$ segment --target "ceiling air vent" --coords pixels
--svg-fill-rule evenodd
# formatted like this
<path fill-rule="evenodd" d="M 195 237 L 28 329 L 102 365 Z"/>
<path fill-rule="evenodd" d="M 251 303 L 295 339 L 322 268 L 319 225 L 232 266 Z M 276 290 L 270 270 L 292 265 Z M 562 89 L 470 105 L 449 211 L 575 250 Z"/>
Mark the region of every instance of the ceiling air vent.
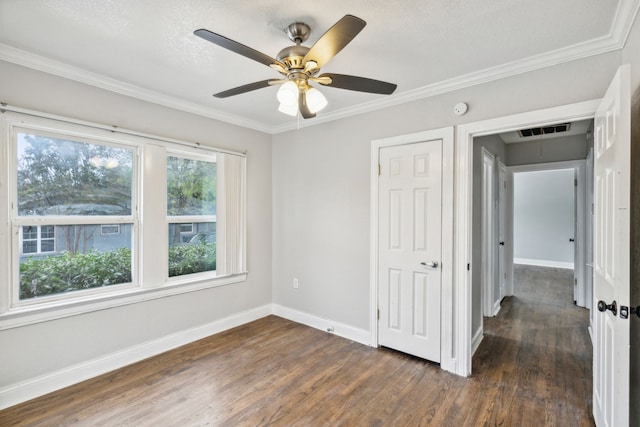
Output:
<path fill-rule="evenodd" d="M 563 123 L 549 126 L 524 129 L 518 131 L 519 135 L 523 138 L 541 135 L 544 135 L 558 133 L 563 133 L 569 131 L 572 123 Z"/>

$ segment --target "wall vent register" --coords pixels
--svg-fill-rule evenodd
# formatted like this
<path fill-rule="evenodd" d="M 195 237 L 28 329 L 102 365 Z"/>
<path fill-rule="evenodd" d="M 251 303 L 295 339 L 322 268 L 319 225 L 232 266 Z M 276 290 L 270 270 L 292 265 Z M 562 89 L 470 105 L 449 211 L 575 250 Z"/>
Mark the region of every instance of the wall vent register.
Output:
<path fill-rule="evenodd" d="M 572 123 L 563 123 L 559 124 L 548 126 L 532 128 L 519 130 L 518 133 L 521 138 L 525 138 L 534 136 L 551 134 L 568 132 L 570 129 Z"/>

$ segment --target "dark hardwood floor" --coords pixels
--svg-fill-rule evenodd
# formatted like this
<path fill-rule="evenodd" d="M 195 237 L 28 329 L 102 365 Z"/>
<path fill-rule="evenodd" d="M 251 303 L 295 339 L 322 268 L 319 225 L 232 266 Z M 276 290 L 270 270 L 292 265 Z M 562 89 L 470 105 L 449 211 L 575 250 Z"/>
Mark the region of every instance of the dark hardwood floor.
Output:
<path fill-rule="evenodd" d="M 587 330 L 588 312 L 573 305 L 571 299 L 571 277 L 567 283 L 563 270 L 539 269 L 539 275 L 517 268 L 517 281 L 516 296 L 507 298 L 497 318 L 485 320 L 485 339 L 473 358 L 473 377 L 463 378 L 441 371 L 438 365 L 386 349 L 375 349 L 273 316 L 267 317 L 25 403 L 0 411 L 0 426 L 27 425 L 60 426 L 266 426 L 572 426 L 593 425 L 591 414 L 591 348 Z"/>

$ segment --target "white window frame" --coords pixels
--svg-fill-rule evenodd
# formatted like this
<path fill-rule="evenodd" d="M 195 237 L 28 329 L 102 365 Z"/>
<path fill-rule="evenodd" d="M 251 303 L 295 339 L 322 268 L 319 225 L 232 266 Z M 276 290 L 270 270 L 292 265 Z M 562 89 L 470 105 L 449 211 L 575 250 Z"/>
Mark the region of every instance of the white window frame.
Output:
<path fill-rule="evenodd" d="M 0 117 L 0 166 L 0 201 L 0 225 L 0 247 L 0 330 L 169 296 L 245 281 L 247 276 L 246 271 L 222 275 L 202 273 L 180 276 L 180 280 L 168 280 L 168 218 L 166 214 L 166 191 L 158 191 L 157 182 L 166 182 L 166 167 L 161 167 L 168 155 L 193 156 L 197 160 L 215 157 L 221 153 L 242 157 L 244 162 L 245 154 L 226 151 L 121 129 L 115 130 L 109 126 L 65 118 L 9 106 L 2 106 L 6 111 Z M 107 216 L 83 217 L 45 216 L 17 217 L 17 198 L 15 182 L 17 172 L 16 133 L 18 129 L 47 134 L 63 139 L 129 148 L 134 150 L 132 212 L 130 216 L 115 217 Z M 18 301 L 19 259 L 21 255 L 19 226 L 27 225 L 111 225 L 132 224 L 132 283 L 98 288 L 22 301 Z M 246 256 L 246 212 L 242 211 L 240 221 L 243 233 L 239 256 L 244 260 Z M 216 221 L 216 216 L 198 217 L 198 221 Z M 245 203 L 246 192 L 243 186 L 240 203 Z M 246 170 L 242 170 L 241 180 L 246 183 Z M 181 216 L 179 222 L 195 222 Z M 145 191 L 144 182 L 151 186 Z M 159 269 L 158 260 L 165 265 Z"/>
<path fill-rule="evenodd" d="M 8 181 L 10 188 L 10 203 L 11 209 L 9 214 L 11 225 L 15 230 L 19 230 L 24 226 L 31 226 L 52 225 L 56 227 L 62 226 L 116 224 L 125 223 L 130 224 L 135 228 L 139 221 L 135 214 L 138 210 L 137 196 L 138 192 L 138 167 L 141 145 L 123 142 L 112 135 L 101 135 L 101 132 L 92 132 L 87 129 L 78 129 L 72 131 L 65 126 L 60 129 L 56 128 L 53 122 L 48 126 L 39 121 L 29 122 L 11 123 L 9 131 L 9 147 L 10 159 L 8 168 L 11 174 Z M 17 163 L 12 159 L 17 159 L 17 136 L 21 133 L 25 133 L 90 144 L 126 149 L 132 151 L 132 206 L 130 215 L 101 216 L 39 215 L 20 216 L 18 212 L 17 189 Z M 131 271 L 132 277 L 132 282 L 103 287 L 49 295 L 31 299 L 20 300 L 19 277 L 19 266 L 20 258 L 14 244 L 10 253 L 11 267 L 13 274 L 9 283 L 9 308 L 15 310 L 25 308 L 43 306 L 58 302 L 71 301 L 81 297 L 96 296 L 127 290 L 139 286 L 136 273 L 138 269 L 136 258 L 137 246 L 131 241 L 132 259 Z"/>
<path fill-rule="evenodd" d="M 36 239 L 24 239 L 24 226 L 20 227 L 20 240 L 19 244 L 21 256 L 30 256 L 42 254 L 51 254 L 56 252 L 56 236 L 57 234 L 55 226 L 50 225 L 36 225 Z M 36 252 L 24 252 L 24 242 L 28 241 L 36 241 Z M 42 238 L 42 227 L 46 227 L 51 226 L 54 228 L 54 233 L 53 237 Z M 53 250 L 49 251 L 42 251 L 42 240 L 53 240 Z"/>
<path fill-rule="evenodd" d="M 177 149 L 167 149 L 166 158 L 173 157 L 190 160 L 207 162 L 216 164 L 216 171 L 218 166 L 216 153 L 204 153 L 200 151 Z M 170 215 L 166 214 L 167 210 L 165 205 L 166 222 L 165 227 L 168 233 L 169 224 L 183 224 L 192 223 L 190 224 L 201 223 L 216 222 L 218 217 L 214 214 L 210 215 Z M 168 277 L 168 247 L 166 254 L 167 260 L 167 266 L 166 273 L 168 282 L 176 284 L 183 283 L 195 280 L 200 280 L 217 277 L 217 270 L 189 274 L 185 275 Z M 218 178 L 217 184 L 221 181 Z"/>

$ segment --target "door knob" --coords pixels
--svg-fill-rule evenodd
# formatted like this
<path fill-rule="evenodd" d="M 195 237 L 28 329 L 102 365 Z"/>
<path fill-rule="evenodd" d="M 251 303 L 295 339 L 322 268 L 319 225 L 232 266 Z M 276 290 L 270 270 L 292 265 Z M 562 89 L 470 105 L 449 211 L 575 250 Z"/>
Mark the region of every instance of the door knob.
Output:
<path fill-rule="evenodd" d="M 500 247 L 501 246 L 504 246 L 506 244 L 504 243 L 506 242 L 503 241 L 499 242 Z"/>
<path fill-rule="evenodd" d="M 432 268 L 437 268 L 439 265 L 440 264 L 436 261 L 432 261 L 428 262 L 421 262 L 421 265 Z"/>
<path fill-rule="evenodd" d="M 575 242 L 575 239 L 573 238 L 569 238 L 569 242 Z"/>
<path fill-rule="evenodd" d="M 597 302 L 597 307 L 600 312 L 605 312 L 606 310 L 610 310 L 615 315 L 613 316 L 617 315 L 617 304 L 615 300 L 611 304 L 607 304 L 603 301 L 601 300 Z"/>

